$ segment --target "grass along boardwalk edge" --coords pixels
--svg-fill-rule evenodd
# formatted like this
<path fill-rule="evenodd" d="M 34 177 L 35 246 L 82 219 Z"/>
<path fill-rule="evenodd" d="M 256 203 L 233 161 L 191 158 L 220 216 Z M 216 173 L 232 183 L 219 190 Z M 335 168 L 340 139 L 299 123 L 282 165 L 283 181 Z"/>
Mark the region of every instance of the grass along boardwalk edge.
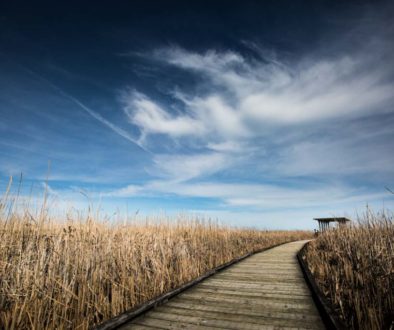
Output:
<path fill-rule="evenodd" d="M 325 297 L 315 281 L 313 276 L 303 258 L 305 254 L 305 250 L 310 242 L 307 242 L 301 249 L 297 254 L 297 258 L 301 268 L 303 274 L 307 284 L 311 292 L 314 301 L 321 317 L 327 329 L 332 329 L 343 330 L 347 328 L 343 322 L 339 318 L 336 314 L 332 305 L 326 297 Z"/>

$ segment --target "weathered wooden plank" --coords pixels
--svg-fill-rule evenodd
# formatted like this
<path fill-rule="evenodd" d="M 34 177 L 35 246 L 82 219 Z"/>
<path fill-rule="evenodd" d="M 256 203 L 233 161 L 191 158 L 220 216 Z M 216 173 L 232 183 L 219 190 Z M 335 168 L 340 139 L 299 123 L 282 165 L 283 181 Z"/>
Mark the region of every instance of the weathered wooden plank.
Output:
<path fill-rule="evenodd" d="M 279 295 L 270 291 L 264 292 L 248 292 L 240 291 L 236 288 L 231 289 L 233 290 L 223 289 L 213 290 L 204 288 L 200 288 L 197 290 L 192 290 L 182 293 L 175 298 L 185 299 L 198 298 L 204 299 L 205 298 L 233 300 L 237 300 L 241 303 L 243 300 L 253 302 L 257 301 L 260 303 L 264 303 L 266 304 L 272 302 L 278 304 L 285 302 L 289 304 L 306 304 L 314 306 L 313 302 L 309 296 L 297 296 L 296 298 L 291 294 Z"/>
<path fill-rule="evenodd" d="M 257 274 L 264 274 L 268 273 L 273 272 L 284 274 L 290 274 L 295 273 L 294 270 L 296 266 L 277 267 L 277 266 L 272 265 L 270 268 L 269 264 L 267 267 L 251 267 L 235 268 L 230 270 L 233 271 L 254 272 Z"/>
<path fill-rule="evenodd" d="M 222 275 L 216 277 L 216 279 L 233 280 L 237 281 L 258 282 L 256 283 L 262 282 L 266 282 L 271 283 L 280 282 L 293 283 L 298 284 L 299 282 L 299 278 L 286 276 L 256 276 L 250 275 L 244 276 L 246 275 L 230 274 L 220 274 Z"/>
<path fill-rule="evenodd" d="M 174 299 L 181 300 L 196 300 L 206 302 L 223 302 L 232 303 L 240 307 L 241 305 L 252 306 L 258 306 L 262 308 L 269 308 L 283 310 L 293 310 L 297 312 L 304 311 L 310 311 L 314 306 L 312 301 L 301 303 L 295 301 L 289 300 L 288 302 L 278 301 L 280 302 L 267 299 L 262 299 L 258 297 L 249 297 L 245 298 L 240 296 L 234 297 L 222 294 L 219 292 L 214 295 L 200 294 L 198 292 L 194 293 L 189 293 L 187 292 Z"/>
<path fill-rule="evenodd" d="M 289 296 L 290 295 L 296 295 L 302 297 L 311 297 L 310 293 L 306 290 L 302 291 L 298 290 L 297 291 L 293 290 L 274 290 L 274 291 L 270 288 L 266 289 L 251 287 L 237 287 L 238 290 L 248 292 L 252 291 L 263 294 L 270 293 L 275 292 L 275 293 Z M 223 290 L 234 289 L 236 288 L 230 285 L 223 286 L 225 285 L 206 285 L 208 286 L 204 286 L 204 288 L 216 288 L 219 290 Z"/>
<path fill-rule="evenodd" d="M 246 281 L 220 281 L 218 280 L 213 282 L 209 282 L 209 284 L 212 284 L 225 287 L 225 286 L 240 287 L 260 289 L 279 290 L 283 291 L 306 292 L 308 289 L 306 285 L 299 285 L 299 286 L 286 283 L 257 283 L 259 282 L 250 283 Z"/>
<path fill-rule="evenodd" d="M 200 287 L 195 290 L 201 293 L 214 294 L 219 292 L 222 294 L 232 296 L 238 296 L 247 298 L 250 297 L 258 297 L 261 299 L 269 299 L 273 301 L 287 301 L 292 300 L 301 302 L 306 301 L 310 302 L 310 296 L 297 295 L 289 294 L 284 294 L 273 292 L 259 292 L 247 290 L 240 290 L 239 288 L 219 289 L 217 288 L 213 289 L 204 287 Z"/>
<path fill-rule="evenodd" d="M 212 327 L 205 325 L 192 324 L 185 322 L 175 321 L 160 319 L 153 317 L 143 316 L 145 317 L 140 317 L 132 322 L 119 328 L 119 330 L 133 330 L 135 324 L 137 325 L 148 326 L 157 329 L 176 330 L 180 329 L 195 330 L 199 330 L 203 329 L 206 330 L 210 330 L 227 329 L 222 327 Z"/>
<path fill-rule="evenodd" d="M 285 261 L 287 260 L 281 261 L 276 261 L 273 259 L 263 259 L 259 260 L 255 260 L 257 261 L 253 263 L 246 263 L 246 261 L 241 262 L 238 264 L 233 266 L 233 267 L 238 268 L 244 267 L 249 268 L 259 268 L 263 265 L 260 264 L 263 262 L 267 265 L 272 264 L 272 265 L 276 265 L 278 268 L 283 267 L 285 268 L 291 266 L 296 266 L 297 264 L 296 262 L 292 261 Z M 278 259 L 281 256 L 277 256 Z"/>
<path fill-rule="evenodd" d="M 246 288 L 265 291 L 274 291 L 272 290 L 283 292 L 304 293 L 308 293 L 309 291 L 308 287 L 303 283 L 298 286 L 291 286 L 278 284 L 274 285 L 269 284 L 249 283 L 245 282 L 217 281 L 211 281 L 206 283 L 208 285 L 214 285 L 220 287 L 233 287 Z"/>
<path fill-rule="evenodd" d="M 277 275 L 288 276 L 293 274 L 297 276 L 301 275 L 303 274 L 297 273 L 295 272 L 293 266 L 292 268 L 282 269 L 272 269 L 270 270 L 265 268 L 259 267 L 261 268 L 252 269 L 248 268 L 250 269 L 245 268 L 235 269 L 230 272 L 226 273 L 226 275 L 229 274 L 236 274 L 240 273 L 251 274 L 260 274 L 261 276 L 266 275 Z"/>
<path fill-rule="evenodd" d="M 273 291 L 270 289 L 258 289 L 254 287 L 237 287 L 229 285 L 207 284 L 201 283 L 201 285 L 199 285 L 199 288 L 213 289 L 220 290 L 237 290 L 243 292 L 252 292 L 259 293 L 263 295 L 269 293 L 273 293 L 288 296 L 292 296 L 304 297 L 309 297 L 311 296 L 310 292 L 305 290 L 305 292 L 296 292 L 289 290 L 277 290 Z"/>
<path fill-rule="evenodd" d="M 174 301 L 170 300 L 164 307 L 166 306 L 193 310 L 198 311 L 214 311 L 222 313 L 237 314 L 248 316 L 252 317 L 250 318 L 259 317 L 269 319 L 281 319 L 299 321 L 304 321 L 312 323 L 316 323 L 320 320 L 320 316 L 316 315 L 313 313 L 309 314 L 299 313 L 287 313 L 284 311 L 276 311 L 264 309 L 253 307 L 246 309 L 239 308 L 233 304 L 220 304 L 214 303 L 201 304 L 193 302 L 194 303 L 188 303 L 185 301 Z"/>
<path fill-rule="evenodd" d="M 195 325 L 200 326 L 204 329 L 207 327 L 211 327 L 227 329 L 232 330 L 266 330 L 264 329 L 274 330 L 276 326 L 272 325 L 268 325 L 258 324 L 246 322 L 239 322 L 228 320 L 223 319 L 223 320 L 212 319 L 207 317 L 186 316 L 156 312 L 150 317 L 160 320 L 180 323 L 186 325 L 184 328 L 189 329 L 189 325 Z M 296 327 L 280 327 L 283 329 L 296 329 Z"/>
<path fill-rule="evenodd" d="M 237 271 L 242 272 L 252 273 L 259 274 L 265 274 L 273 272 L 271 273 L 273 274 L 286 274 L 286 275 L 290 274 L 301 275 L 297 273 L 294 273 L 294 267 L 283 269 L 274 268 L 270 270 L 266 268 L 261 267 L 259 268 L 244 268 L 234 269 L 234 272 L 231 273 L 236 273 Z"/>
<path fill-rule="evenodd" d="M 218 279 L 214 281 L 208 283 L 213 284 L 220 286 L 221 285 L 225 286 L 230 283 L 234 288 L 238 287 L 242 288 L 243 287 L 252 287 L 257 289 L 261 288 L 262 289 L 274 289 L 272 290 L 281 289 L 286 290 L 301 291 L 303 292 L 308 289 L 308 286 L 305 284 L 302 285 L 295 282 L 290 283 L 277 281 L 276 282 L 272 281 L 262 282 L 264 281 L 250 281 L 237 279 L 237 280 L 232 281 L 229 279 Z"/>
<path fill-rule="evenodd" d="M 221 274 L 221 276 L 217 278 L 220 279 L 224 278 L 226 279 L 229 277 L 244 279 L 261 281 L 263 280 L 271 281 L 275 280 L 284 282 L 288 282 L 289 281 L 298 283 L 303 280 L 303 277 L 299 276 L 293 276 L 293 277 L 287 274 L 267 274 L 253 275 L 253 273 L 240 273 L 233 272 L 235 273 L 231 273 Z"/>
<path fill-rule="evenodd" d="M 284 264 L 288 262 L 293 264 L 295 263 L 293 258 L 292 257 L 287 255 L 290 254 L 286 252 L 286 254 L 279 254 L 277 253 L 273 255 L 269 255 L 255 256 L 251 259 L 242 261 L 241 264 L 243 263 L 247 263 L 249 265 L 256 265 L 263 260 L 266 261 L 270 261 L 275 262 L 278 264 Z M 282 259 L 276 259 L 280 257 Z"/>
<path fill-rule="evenodd" d="M 276 270 L 283 271 L 287 271 L 285 270 L 291 271 L 297 266 L 295 265 L 290 264 L 279 265 L 275 263 L 267 263 L 263 264 L 264 262 L 262 259 L 261 263 L 262 263 L 259 267 L 258 265 L 254 266 L 250 266 L 246 265 L 242 267 L 238 265 L 236 266 L 232 266 L 236 268 L 231 268 L 231 270 L 251 270 L 253 271 L 258 270 L 263 272 L 267 270 L 268 271 Z"/>
<path fill-rule="evenodd" d="M 297 278 L 303 278 L 302 274 L 300 273 L 295 273 L 294 271 L 294 267 L 288 268 L 287 270 L 288 272 L 284 271 L 281 269 L 267 269 L 260 267 L 257 274 L 256 274 L 256 270 L 248 270 L 244 268 L 234 269 L 232 268 L 222 272 L 224 274 L 241 274 L 250 275 L 255 274 L 255 275 L 274 276 L 279 275 L 288 276 L 293 275 Z"/>
<path fill-rule="evenodd" d="M 233 275 L 235 276 L 229 276 L 215 277 L 211 279 L 207 279 L 204 283 L 214 283 L 218 282 L 223 283 L 231 282 L 235 284 L 239 282 L 241 283 L 239 284 L 244 284 L 244 282 L 242 279 L 238 279 L 238 276 Z M 295 281 L 294 283 L 290 283 L 285 280 L 281 281 L 279 281 L 281 285 L 290 287 L 293 286 L 303 286 L 305 285 L 307 287 L 306 283 L 299 281 Z M 273 281 L 268 281 L 266 282 L 257 280 L 259 279 L 257 278 L 253 279 L 249 279 L 251 280 L 247 282 L 250 284 L 261 285 L 267 284 L 268 285 L 275 285 L 270 283 Z"/>
<path fill-rule="evenodd" d="M 164 328 L 159 328 L 155 326 L 142 325 L 138 324 L 133 324 L 129 323 L 122 327 L 123 330 L 149 330 L 162 329 Z"/>
<path fill-rule="evenodd" d="M 178 315 L 199 317 L 213 319 L 222 321 L 225 320 L 235 322 L 251 323 L 260 325 L 282 327 L 302 327 L 314 329 L 315 327 L 316 319 L 312 320 L 300 319 L 290 319 L 287 317 L 283 318 L 267 317 L 257 313 L 251 314 L 240 313 L 235 311 L 235 312 L 213 310 L 212 308 L 208 310 L 199 310 L 190 305 L 190 308 L 181 308 L 168 305 L 157 308 L 157 312 Z"/>
<path fill-rule="evenodd" d="M 273 267 L 279 269 L 283 269 L 297 267 L 297 263 L 293 262 L 295 261 L 289 262 L 288 261 L 282 262 L 278 262 L 267 260 L 259 260 L 258 262 L 251 264 L 253 263 L 248 263 L 247 264 L 245 260 L 244 261 L 238 264 L 232 266 L 231 269 L 227 269 L 227 270 L 236 269 L 265 269 L 269 270 L 270 268 L 268 267 Z M 278 258 L 280 258 L 279 255 Z"/>

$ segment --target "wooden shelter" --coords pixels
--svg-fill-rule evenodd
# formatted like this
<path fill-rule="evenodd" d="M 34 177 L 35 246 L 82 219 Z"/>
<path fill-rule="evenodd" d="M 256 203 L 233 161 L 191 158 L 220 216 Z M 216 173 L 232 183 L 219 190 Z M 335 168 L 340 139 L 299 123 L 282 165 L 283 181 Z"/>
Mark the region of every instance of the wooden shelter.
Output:
<path fill-rule="evenodd" d="M 350 219 L 343 217 L 336 217 L 332 218 L 314 218 L 314 220 L 318 221 L 319 225 L 319 231 L 322 232 L 328 229 L 329 229 L 330 225 L 331 222 L 338 223 L 338 225 L 346 225 L 346 223 L 350 221 Z"/>

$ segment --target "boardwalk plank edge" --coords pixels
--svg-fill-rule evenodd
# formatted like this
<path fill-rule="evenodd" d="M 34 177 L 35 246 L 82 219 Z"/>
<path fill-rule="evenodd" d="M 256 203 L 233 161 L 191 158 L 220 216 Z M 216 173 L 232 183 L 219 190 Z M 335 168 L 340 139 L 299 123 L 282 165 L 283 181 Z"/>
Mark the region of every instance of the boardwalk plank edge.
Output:
<path fill-rule="evenodd" d="M 91 328 L 91 330 L 113 330 L 138 317 L 157 306 L 158 306 L 166 302 L 173 297 L 195 285 L 210 277 L 218 272 L 223 270 L 241 261 L 258 253 L 264 252 L 272 249 L 282 245 L 290 243 L 295 241 L 291 241 L 289 242 L 285 242 L 278 244 L 265 248 L 258 250 L 250 252 L 240 257 L 236 258 L 213 269 L 193 280 L 192 280 L 181 286 L 160 296 L 141 304 L 130 310 L 122 313 L 117 316 Z"/>
<path fill-rule="evenodd" d="M 303 258 L 305 254 L 307 247 L 310 242 L 307 242 L 301 249 L 297 254 L 297 258 L 305 278 L 307 284 L 311 292 L 311 295 L 313 299 L 325 326 L 329 329 L 333 329 L 342 330 L 347 329 L 346 325 L 342 321 L 335 312 L 333 307 L 331 303 L 324 295 L 318 286 L 315 280 L 313 275 L 310 271 L 309 268 Z"/>

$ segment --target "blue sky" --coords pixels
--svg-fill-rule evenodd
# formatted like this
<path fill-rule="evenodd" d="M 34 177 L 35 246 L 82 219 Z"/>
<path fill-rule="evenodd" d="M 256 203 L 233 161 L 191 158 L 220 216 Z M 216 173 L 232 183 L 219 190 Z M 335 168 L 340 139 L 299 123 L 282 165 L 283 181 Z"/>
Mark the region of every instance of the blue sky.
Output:
<path fill-rule="evenodd" d="M 388 2 L 244 1 L 136 2 L 86 3 L 63 2 L 30 4 L 17 1 L 2 5 L 0 22 L 0 188 L 4 190 L 10 176 L 24 175 L 22 195 L 41 195 L 47 175 L 51 199 L 58 210 L 73 206 L 86 207 L 88 199 L 108 213 L 139 210 L 142 215 L 185 212 L 218 219 L 232 225 L 268 228 L 312 228 L 314 216 L 347 215 L 351 217 L 363 211 L 367 203 L 377 209 L 394 207 L 394 198 L 384 187 L 394 187 L 394 60 L 393 5 Z"/>

